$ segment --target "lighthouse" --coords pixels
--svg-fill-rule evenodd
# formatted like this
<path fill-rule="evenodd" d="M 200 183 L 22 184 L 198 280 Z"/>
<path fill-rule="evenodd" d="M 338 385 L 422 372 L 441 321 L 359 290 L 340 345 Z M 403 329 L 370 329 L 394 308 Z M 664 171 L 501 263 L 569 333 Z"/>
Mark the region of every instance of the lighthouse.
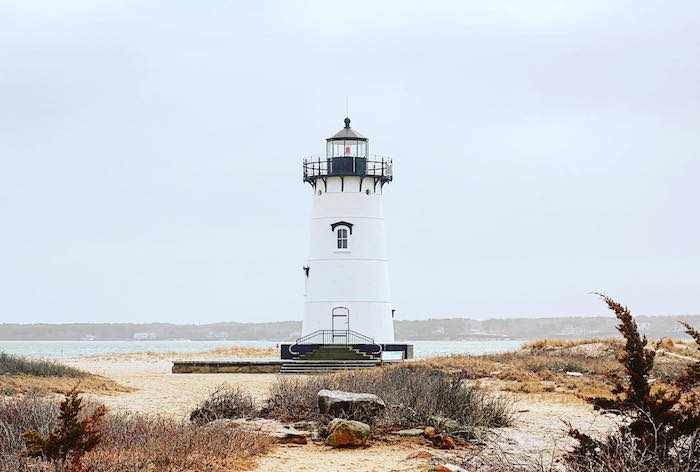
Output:
<path fill-rule="evenodd" d="M 369 139 L 351 127 L 351 120 L 345 117 L 343 129 L 326 139 L 325 156 L 304 159 L 302 164 L 303 180 L 311 189 L 312 206 L 308 258 L 303 268 L 304 286 L 304 309 L 301 337 L 292 345 L 282 345 L 281 358 L 317 362 L 331 359 L 338 360 L 368 362 L 383 360 L 400 360 L 412 357 L 412 346 L 395 343 L 393 320 L 394 310 L 391 297 L 383 205 L 383 194 L 393 177 L 392 159 L 370 154 Z M 299 372 L 299 364 L 289 364 L 282 372 Z M 347 365 L 334 366 L 342 369 Z"/>
<path fill-rule="evenodd" d="M 304 269 L 305 285 L 302 336 L 308 336 L 315 332 L 327 332 L 325 343 L 356 343 L 361 342 L 394 343 L 394 334 L 382 197 L 385 187 L 393 180 L 392 159 L 370 156 L 368 139 L 351 127 L 351 119 L 345 118 L 343 128 L 326 140 L 326 158 L 305 159 L 303 163 L 303 180 L 312 188 L 312 206 L 310 240 L 308 262 Z"/>

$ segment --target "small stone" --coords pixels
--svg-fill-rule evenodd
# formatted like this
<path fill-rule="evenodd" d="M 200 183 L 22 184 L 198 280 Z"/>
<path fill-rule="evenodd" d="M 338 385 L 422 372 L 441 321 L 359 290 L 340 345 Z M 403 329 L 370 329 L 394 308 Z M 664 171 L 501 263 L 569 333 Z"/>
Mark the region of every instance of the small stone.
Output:
<path fill-rule="evenodd" d="M 316 429 L 318 425 L 318 423 L 314 421 L 300 421 L 293 423 L 292 427 L 298 430 L 302 430 L 307 431 Z"/>
<path fill-rule="evenodd" d="M 419 436 L 423 434 L 425 432 L 421 429 L 404 429 L 406 430 L 401 430 L 396 432 L 397 435 L 406 436 Z"/>
<path fill-rule="evenodd" d="M 435 428 L 431 426 L 427 426 L 424 430 L 424 433 L 427 438 L 432 440 L 435 436 L 436 435 L 436 431 Z"/>
<path fill-rule="evenodd" d="M 328 428 L 329 433 L 325 441 L 326 445 L 334 447 L 354 447 L 361 446 L 365 444 L 370 435 L 370 426 L 364 423 L 352 420 L 346 420 L 337 418 L 329 423 Z"/>
<path fill-rule="evenodd" d="M 224 428 L 236 428 L 240 427 L 242 423 L 238 420 L 227 419 L 223 418 L 221 418 L 211 421 L 206 424 L 206 427 L 211 429 Z"/>
<path fill-rule="evenodd" d="M 579 372 L 571 371 L 567 371 L 566 374 L 568 376 L 580 377 L 584 375 L 583 374 Z"/>
<path fill-rule="evenodd" d="M 305 434 L 295 429 L 291 428 L 282 428 L 271 435 L 280 443 L 285 444 L 307 444 L 307 439 Z"/>
<path fill-rule="evenodd" d="M 431 416 L 429 419 L 429 424 L 437 429 L 444 430 L 451 433 L 459 429 L 459 423 L 452 419 L 444 417 L 438 416 Z"/>
<path fill-rule="evenodd" d="M 407 456 L 405 460 L 422 459 L 429 459 L 433 458 L 433 454 L 428 451 L 422 450 L 417 452 L 416 452 Z"/>
<path fill-rule="evenodd" d="M 443 449 L 455 449 L 456 445 L 453 438 L 445 433 L 441 433 L 434 436 L 431 440 L 434 446 Z"/>

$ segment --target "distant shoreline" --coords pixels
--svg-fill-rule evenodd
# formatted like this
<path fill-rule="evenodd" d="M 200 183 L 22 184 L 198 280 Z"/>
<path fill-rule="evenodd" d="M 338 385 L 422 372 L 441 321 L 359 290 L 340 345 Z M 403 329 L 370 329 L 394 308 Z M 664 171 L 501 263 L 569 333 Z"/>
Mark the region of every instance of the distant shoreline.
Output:
<path fill-rule="evenodd" d="M 285 321 L 265 323 L 244 323 L 228 322 L 198 325 L 182 325 L 163 323 L 110 323 L 30 324 L 8 323 L 0 324 L 0 341 L 171 341 L 176 340 L 199 341 L 267 341 L 273 338 L 277 342 L 292 342 L 301 334 L 301 321 Z M 608 316 L 584 317 L 514 318 L 506 319 L 473 320 L 465 318 L 414 320 L 394 320 L 396 338 L 405 341 L 475 341 L 520 340 L 551 338 L 572 339 L 576 338 L 617 337 L 616 319 Z M 672 337 L 679 338 L 685 337 L 682 327 L 677 321 L 685 321 L 695 325 L 700 324 L 700 315 L 671 315 L 667 316 L 639 316 L 635 318 L 641 332 L 652 338 Z"/>

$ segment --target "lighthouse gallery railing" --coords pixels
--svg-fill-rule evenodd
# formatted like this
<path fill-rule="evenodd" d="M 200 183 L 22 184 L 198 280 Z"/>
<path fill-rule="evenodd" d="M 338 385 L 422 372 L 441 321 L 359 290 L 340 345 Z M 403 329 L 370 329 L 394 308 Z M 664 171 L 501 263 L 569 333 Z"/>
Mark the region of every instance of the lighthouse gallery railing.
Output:
<path fill-rule="evenodd" d="M 392 160 L 389 158 L 376 156 L 372 159 L 360 157 L 343 157 L 323 158 L 319 157 L 305 158 L 303 161 L 303 176 L 305 181 L 319 177 L 336 176 L 362 176 L 375 177 L 384 180 L 392 180 L 393 175 Z"/>

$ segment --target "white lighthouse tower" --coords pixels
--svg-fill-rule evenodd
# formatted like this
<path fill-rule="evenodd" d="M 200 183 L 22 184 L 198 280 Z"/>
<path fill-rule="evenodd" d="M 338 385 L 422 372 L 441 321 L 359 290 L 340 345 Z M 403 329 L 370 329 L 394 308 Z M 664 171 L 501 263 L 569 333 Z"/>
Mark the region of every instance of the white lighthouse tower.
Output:
<path fill-rule="evenodd" d="M 345 117 L 345 127 L 327 140 L 325 158 L 305 159 L 303 163 L 303 179 L 313 188 L 311 232 L 308 262 L 305 268 L 305 308 L 302 329 L 302 339 L 315 340 L 322 344 L 385 344 L 394 342 L 393 313 L 391 301 L 382 198 L 385 185 L 392 181 L 392 160 L 385 158 L 369 157 L 369 140 L 350 127 L 350 119 Z"/>

